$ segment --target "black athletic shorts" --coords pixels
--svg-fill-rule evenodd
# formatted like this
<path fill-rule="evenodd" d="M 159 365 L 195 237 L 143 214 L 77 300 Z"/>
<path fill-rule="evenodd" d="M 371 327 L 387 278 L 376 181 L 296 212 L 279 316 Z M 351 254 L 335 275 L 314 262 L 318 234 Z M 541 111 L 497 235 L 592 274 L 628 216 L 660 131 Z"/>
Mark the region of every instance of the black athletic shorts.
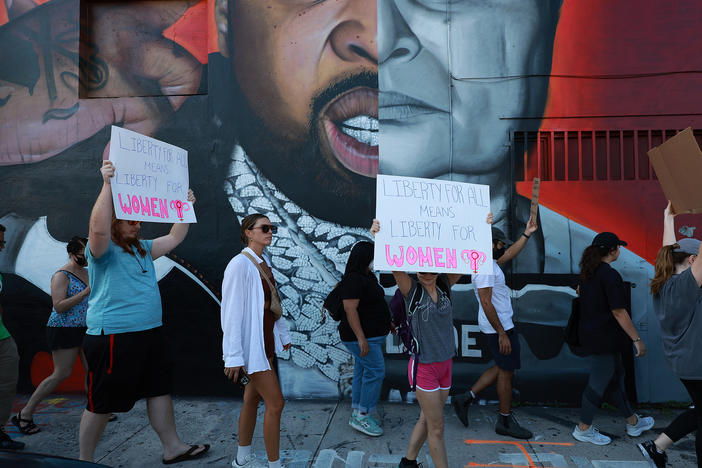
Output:
<path fill-rule="evenodd" d="M 62 349 L 68 349 L 77 347 L 81 347 L 86 331 L 86 327 L 48 327 L 47 325 L 46 329 L 47 343 L 50 351 Z"/>
<path fill-rule="evenodd" d="M 86 408 L 91 412 L 100 414 L 129 411 L 139 399 L 171 394 L 172 388 L 172 362 L 167 344 L 161 326 L 147 331 L 123 333 L 108 335 L 85 335 L 83 347 L 88 365 L 88 400 Z"/>
<path fill-rule="evenodd" d="M 510 371 L 519 369 L 521 368 L 520 351 L 520 344 L 518 336 L 513 327 L 512 329 L 506 331 L 506 333 L 509 338 L 511 345 L 511 353 L 508 355 L 501 354 L 499 348 L 499 338 L 497 333 L 492 334 L 488 334 L 488 345 L 496 364 L 499 369 Z"/>

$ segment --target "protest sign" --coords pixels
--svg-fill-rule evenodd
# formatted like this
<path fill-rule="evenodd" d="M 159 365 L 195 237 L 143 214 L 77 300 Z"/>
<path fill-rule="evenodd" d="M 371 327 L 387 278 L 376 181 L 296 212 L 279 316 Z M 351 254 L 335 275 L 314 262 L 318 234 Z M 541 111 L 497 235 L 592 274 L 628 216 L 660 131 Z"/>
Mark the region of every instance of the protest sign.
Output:
<path fill-rule="evenodd" d="M 672 204 L 677 213 L 702 213 L 702 192 L 699 188 L 699 177 L 702 172 L 702 153 L 691 129 L 689 127 L 662 144 L 648 151 L 649 158 L 666 197 Z"/>
<path fill-rule="evenodd" d="M 489 186 L 441 180 L 382 175 L 377 175 L 377 193 L 376 216 L 380 223 L 380 231 L 375 238 L 374 266 L 375 270 L 477 274 L 492 274 L 492 252 L 491 227 L 486 221 L 490 208 Z"/>
<path fill-rule="evenodd" d="M 117 126 L 112 126 L 109 156 L 115 167 L 115 175 L 111 182 L 114 209 L 118 219 L 168 223 L 196 223 L 194 208 L 187 200 L 187 192 L 189 187 L 188 164 L 188 153 L 181 148 Z"/>
<path fill-rule="evenodd" d="M 537 221 L 538 209 L 539 194 L 540 188 L 540 178 L 534 178 L 533 181 L 532 191 L 532 195 L 530 209 L 530 216 L 535 222 Z"/>

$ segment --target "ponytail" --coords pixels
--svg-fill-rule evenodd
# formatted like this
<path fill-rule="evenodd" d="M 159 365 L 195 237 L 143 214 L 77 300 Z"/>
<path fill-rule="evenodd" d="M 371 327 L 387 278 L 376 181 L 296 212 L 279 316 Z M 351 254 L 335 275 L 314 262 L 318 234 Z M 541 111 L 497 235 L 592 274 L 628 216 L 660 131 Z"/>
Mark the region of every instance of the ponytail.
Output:
<path fill-rule="evenodd" d="M 602 261 L 602 258 L 606 256 L 612 249 L 607 247 L 594 245 L 590 245 L 584 250 L 579 264 L 581 277 L 582 280 L 587 280 L 593 277 L 596 269 Z"/>
<path fill-rule="evenodd" d="M 650 289 L 653 296 L 658 295 L 662 287 L 671 277 L 674 273 L 676 265 L 684 262 L 690 255 L 684 252 L 673 252 L 680 247 L 678 243 L 670 245 L 664 246 L 658 251 L 654 269 L 654 277 L 650 283 Z"/>

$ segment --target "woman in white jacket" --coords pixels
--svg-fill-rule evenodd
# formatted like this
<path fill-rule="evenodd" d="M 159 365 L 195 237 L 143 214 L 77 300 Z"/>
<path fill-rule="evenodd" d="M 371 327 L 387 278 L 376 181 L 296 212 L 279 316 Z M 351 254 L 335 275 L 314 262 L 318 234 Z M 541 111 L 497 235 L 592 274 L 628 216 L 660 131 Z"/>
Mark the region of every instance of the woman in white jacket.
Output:
<path fill-rule="evenodd" d="M 241 372 L 247 374 L 251 381 L 245 386 L 243 402 L 238 424 L 238 452 L 232 463 L 233 468 L 253 465 L 255 458 L 251 446 L 256 420 L 258 404 L 262 398 L 265 405 L 263 434 L 270 468 L 280 468 L 281 464 L 279 456 L 280 420 L 284 402 L 278 378 L 273 368 L 274 353 L 290 348 L 290 338 L 286 321 L 280 315 L 281 311 L 276 306 L 277 294 L 269 259 L 263 255 L 263 249 L 271 243 L 272 235 L 278 230 L 265 215 L 253 214 L 244 218 L 241 223 L 241 240 L 248 246 L 230 261 L 224 273 L 222 292 L 221 318 L 223 333 L 223 356 L 226 376 L 235 382 L 239 381 Z"/>

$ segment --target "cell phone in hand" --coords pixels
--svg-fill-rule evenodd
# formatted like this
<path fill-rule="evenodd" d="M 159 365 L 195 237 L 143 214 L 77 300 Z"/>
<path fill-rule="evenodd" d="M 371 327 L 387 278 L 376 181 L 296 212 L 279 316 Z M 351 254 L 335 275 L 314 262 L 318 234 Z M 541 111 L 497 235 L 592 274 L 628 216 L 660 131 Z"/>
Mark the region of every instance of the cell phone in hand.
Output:
<path fill-rule="evenodd" d="M 239 373 L 236 383 L 243 388 L 250 382 L 250 377 L 242 370 L 240 370 Z"/>

